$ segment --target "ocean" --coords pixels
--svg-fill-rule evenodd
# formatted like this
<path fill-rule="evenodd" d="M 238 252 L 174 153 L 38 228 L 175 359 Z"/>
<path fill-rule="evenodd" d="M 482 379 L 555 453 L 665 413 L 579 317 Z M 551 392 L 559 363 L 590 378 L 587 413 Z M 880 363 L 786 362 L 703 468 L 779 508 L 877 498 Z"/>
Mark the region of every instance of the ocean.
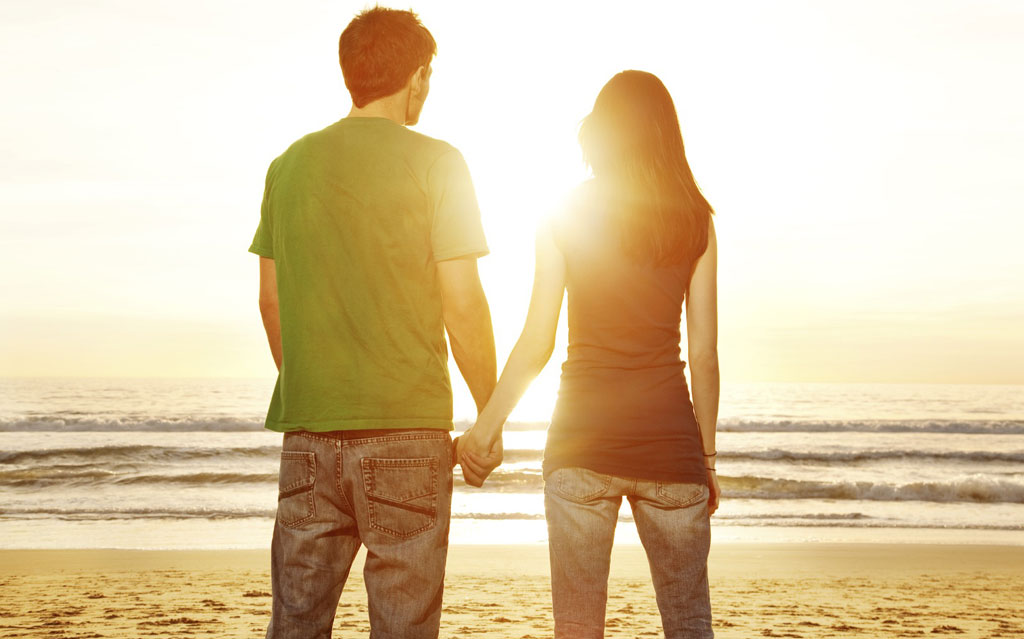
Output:
<path fill-rule="evenodd" d="M 1024 386 L 752 383 L 723 385 L 717 444 L 723 503 L 712 519 L 713 541 L 818 541 L 983 543 L 1024 545 Z M 281 435 L 261 429 L 273 380 L 2 379 L 0 391 L 0 548 L 268 548 L 276 503 L 276 477 Z M 540 467 L 546 422 L 509 423 L 505 437 L 505 462 L 480 490 L 466 486 L 456 474 L 451 543 L 542 543 L 546 540 Z M 622 506 L 616 543 L 639 543 L 627 503 Z"/>

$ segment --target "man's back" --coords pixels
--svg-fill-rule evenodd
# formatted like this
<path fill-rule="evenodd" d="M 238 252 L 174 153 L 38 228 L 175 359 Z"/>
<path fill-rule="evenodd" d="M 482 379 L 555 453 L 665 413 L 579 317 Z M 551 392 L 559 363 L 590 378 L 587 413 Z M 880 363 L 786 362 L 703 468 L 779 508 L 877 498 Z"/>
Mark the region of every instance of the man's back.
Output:
<path fill-rule="evenodd" d="M 274 431 L 319 431 L 392 428 L 452 428 L 451 392 L 436 262 L 464 256 L 480 256 L 487 252 L 474 192 L 464 160 L 451 145 L 414 132 L 388 119 L 372 117 L 349 117 L 298 140 L 269 166 L 260 224 L 249 251 L 275 260 L 283 362 L 265 425 Z"/>
<path fill-rule="evenodd" d="M 260 255 L 260 311 L 278 378 L 265 425 L 283 433 L 276 522 L 271 545 L 272 612 L 266 638 L 330 637 L 339 598 L 360 546 L 368 548 L 363 571 L 372 635 L 424 639 L 438 637 L 448 540 L 455 454 L 452 438 L 452 403 L 445 333 L 450 337 L 453 356 L 479 409 L 488 399 L 496 383 L 495 351 L 489 310 L 474 258 L 487 253 L 478 207 L 465 162 L 452 146 L 405 129 L 417 122 L 428 93 L 436 41 L 413 12 L 374 7 L 355 16 L 339 38 L 339 62 L 353 103 L 347 118 L 299 140 L 270 164 L 259 225 L 249 251 Z"/>

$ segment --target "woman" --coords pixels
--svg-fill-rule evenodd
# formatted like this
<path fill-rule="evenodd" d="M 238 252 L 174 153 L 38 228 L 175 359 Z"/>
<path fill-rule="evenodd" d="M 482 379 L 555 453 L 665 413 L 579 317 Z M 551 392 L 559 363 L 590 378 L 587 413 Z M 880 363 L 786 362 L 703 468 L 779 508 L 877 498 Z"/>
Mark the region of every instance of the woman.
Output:
<path fill-rule="evenodd" d="M 616 75 L 602 89 L 578 136 L 594 178 L 577 189 L 566 208 L 537 233 L 535 283 L 526 324 L 492 397 L 473 428 L 460 441 L 459 454 L 467 480 L 477 485 L 500 460 L 500 428 L 528 385 L 551 356 L 564 289 L 568 291 L 569 346 L 543 460 L 556 637 L 602 637 L 610 557 L 621 497 L 628 498 L 641 540 L 647 552 L 666 637 L 712 637 L 706 565 L 709 543 L 709 517 L 718 506 L 719 486 L 715 471 L 715 432 L 719 391 L 716 294 L 716 245 L 711 208 L 696 185 L 687 161 L 674 105 L 664 85 L 653 74 L 629 70 Z M 680 357 L 680 319 L 684 299 L 693 394 L 691 403 Z"/>

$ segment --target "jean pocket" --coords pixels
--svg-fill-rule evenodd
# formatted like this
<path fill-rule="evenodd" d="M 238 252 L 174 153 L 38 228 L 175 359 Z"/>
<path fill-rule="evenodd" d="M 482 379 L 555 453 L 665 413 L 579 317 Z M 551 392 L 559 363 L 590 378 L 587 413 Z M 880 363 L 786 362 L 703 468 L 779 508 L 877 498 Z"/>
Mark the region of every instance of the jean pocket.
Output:
<path fill-rule="evenodd" d="M 588 469 L 577 467 L 559 468 L 552 472 L 548 480 L 554 492 L 558 495 L 570 501 L 577 503 L 584 503 L 603 496 L 608 490 L 612 481 L 611 476 Z"/>
<path fill-rule="evenodd" d="M 699 502 L 706 498 L 709 493 L 707 485 L 702 483 L 657 481 L 657 494 L 660 499 L 671 506 L 682 507 L 690 506 Z"/>
<path fill-rule="evenodd" d="M 279 489 L 277 514 L 278 522 L 284 527 L 295 528 L 311 521 L 315 516 L 314 490 L 316 473 L 316 461 L 314 452 L 292 451 L 282 451 L 279 478 Z"/>
<path fill-rule="evenodd" d="M 433 527 L 437 518 L 439 457 L 421 458 L 362 458 L 361 463 L 368 508 L 368 517 L 371 528 L 402 539 L 413 537 Z"/>

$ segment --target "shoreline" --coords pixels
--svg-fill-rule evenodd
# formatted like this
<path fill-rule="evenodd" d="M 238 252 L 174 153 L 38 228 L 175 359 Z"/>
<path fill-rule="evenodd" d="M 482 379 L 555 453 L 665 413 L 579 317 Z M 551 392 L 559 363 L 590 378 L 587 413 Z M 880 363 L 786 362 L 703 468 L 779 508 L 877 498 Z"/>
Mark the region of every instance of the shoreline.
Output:
<path fill-rule="evenodd" d="M 785 558 L 789 563 L 781 571 L 796 571 L 821 568 L 823 563 L 833 562 L 849 573 L 917 569 L 942 572 L 970 569 L 1024 574 L 1024 545 L 884 542 L 861 543 L 809 542 L 712 542 L 709 557 L 709 571 L 720 570 L 730 574 L 733 570 L 732 563 L 742 559 L 746 570 L 753 564 L 764 564 L 764 569 L 773 570 L 773 559 Z M 0 576 L 52 571 L 86 571 L 104 568 L 123 570 L 148 566 L 158 569 L 194 570 L 235 567 L 265 560 L 269 569 L 269 547 L 264 549 L 8 549 L 0 549 Z M 548 562 L 547 543 L 523 544 L 450 544 L 448 574 L 460 573 L 461 559 L 471 560 L 474 566 L 484 565 L 489 570 L 519 574 L 547 574 L 547 565 L 539 572 L 537 561 Z M 617 560 L 627 572 L 638 571 L 647 574 L 647 560 L 642 546 L 616 543 L 613 552 L 613 565 Z M 364 546 L 357 556 L 354 566 L 362 566 L 366 551 Z M 794 558 L 802 558 L 808 564 L 792 563 Z"/>
<path fill-rule="evenodd" d="M 183 519 L 62 520 L 56 528 L 53 520 L 8 520 L 0 524 L 3 541 L 0 550 L 129 550 L 182 551 L 205 550 L 228 551 L 260 550 L 269 547 L 273 529 L 273 518 L 242 518 L 214 520 Z M 1024 548 L 1024 530 L 1004 529 L 926 528 L 858 526 L 751 526 L 717 523 L 712 518 L 711 545 L 776 544 L 824 544 L 986 546 L 1014 546 Z M 543 520 L 496 519 L 452 519 L 449 546 L 487 546 L 514 545 L 547 547 L 547 529 Z M 615 547 L 641 546 L 634 523 L 620 520 L 615 533 Z"/>
<path fill-rule="evenodd" d="M 744 639 L 754 636 L 820 637 L 857 635 L 875 637 L 951 634 L 979 637 L 1006 637 L 1024 635 L 1024 611 L 1017 602 L 1024 580 L 1024 546 L 882 543 L 712 543 L 708 569 L 717 639 Z M 172 637 L 188 634 L 259 638 L 265 630 L 270 608 L 269 549 L 246 550 L 0 550 L 0 637 L 27 637 L 59 631 L 65 636 Z M 454 545 L 450 546 L 441 634 L 448 637 L 476 635 L 514 639 L 552 635 L 547 546 L 531 545 Z M 642 547 L 621 545 L 613 550 L 607 617 L 609 636 L 661 635 L 647 559 Z M 335 623 L 336 637 L 368 632 L 365 591 L 361 571 L 366 549 L 360 552 L 342 597 Z"/>
<path fill-rule="evenodd" d="M 795 571 L 816 570 L 828 565 L 842 566 L 845 574 L 921 569 L 931 572 L 980 570 L 1024 575 L 1024 546 L 1010 545 L 899 542 L 895 543 L 773 542 L 712 542 L 709 558 L 709 571 L 719 570 L 731 575 L 735 570 L 750 571 L 755 564 L 767 570 Z M 269 571 L 270 547 L 263 549 L 47 549 L 0 549 L 0 576 L 55 571 L 64 572 L 97 570 L 103 568 L 120 571 L 145 567 L 170 570 L 195 570 L 229 568 L 265 561 Z M 447 573 L 460 574 L 465 564 L 458 560 L 470 560 L 473 570 L 482 565 L 488 570 L 513 574 L 547 574 L 548 551 L 546 543 L 524 544 L 450 544 Z M 649 574 L 643 546 L 616 544 L 613 550 L 613 566 L 617 561 L 623 571 Z M 363 546 L 357 556 L 353 569 L 364 561 L 366 550 Z M 783 569 L 771 562 L 785 558 L 788 563 Z M 744 565 L 738 568 L 731 564 L 741 560 Z"/>

